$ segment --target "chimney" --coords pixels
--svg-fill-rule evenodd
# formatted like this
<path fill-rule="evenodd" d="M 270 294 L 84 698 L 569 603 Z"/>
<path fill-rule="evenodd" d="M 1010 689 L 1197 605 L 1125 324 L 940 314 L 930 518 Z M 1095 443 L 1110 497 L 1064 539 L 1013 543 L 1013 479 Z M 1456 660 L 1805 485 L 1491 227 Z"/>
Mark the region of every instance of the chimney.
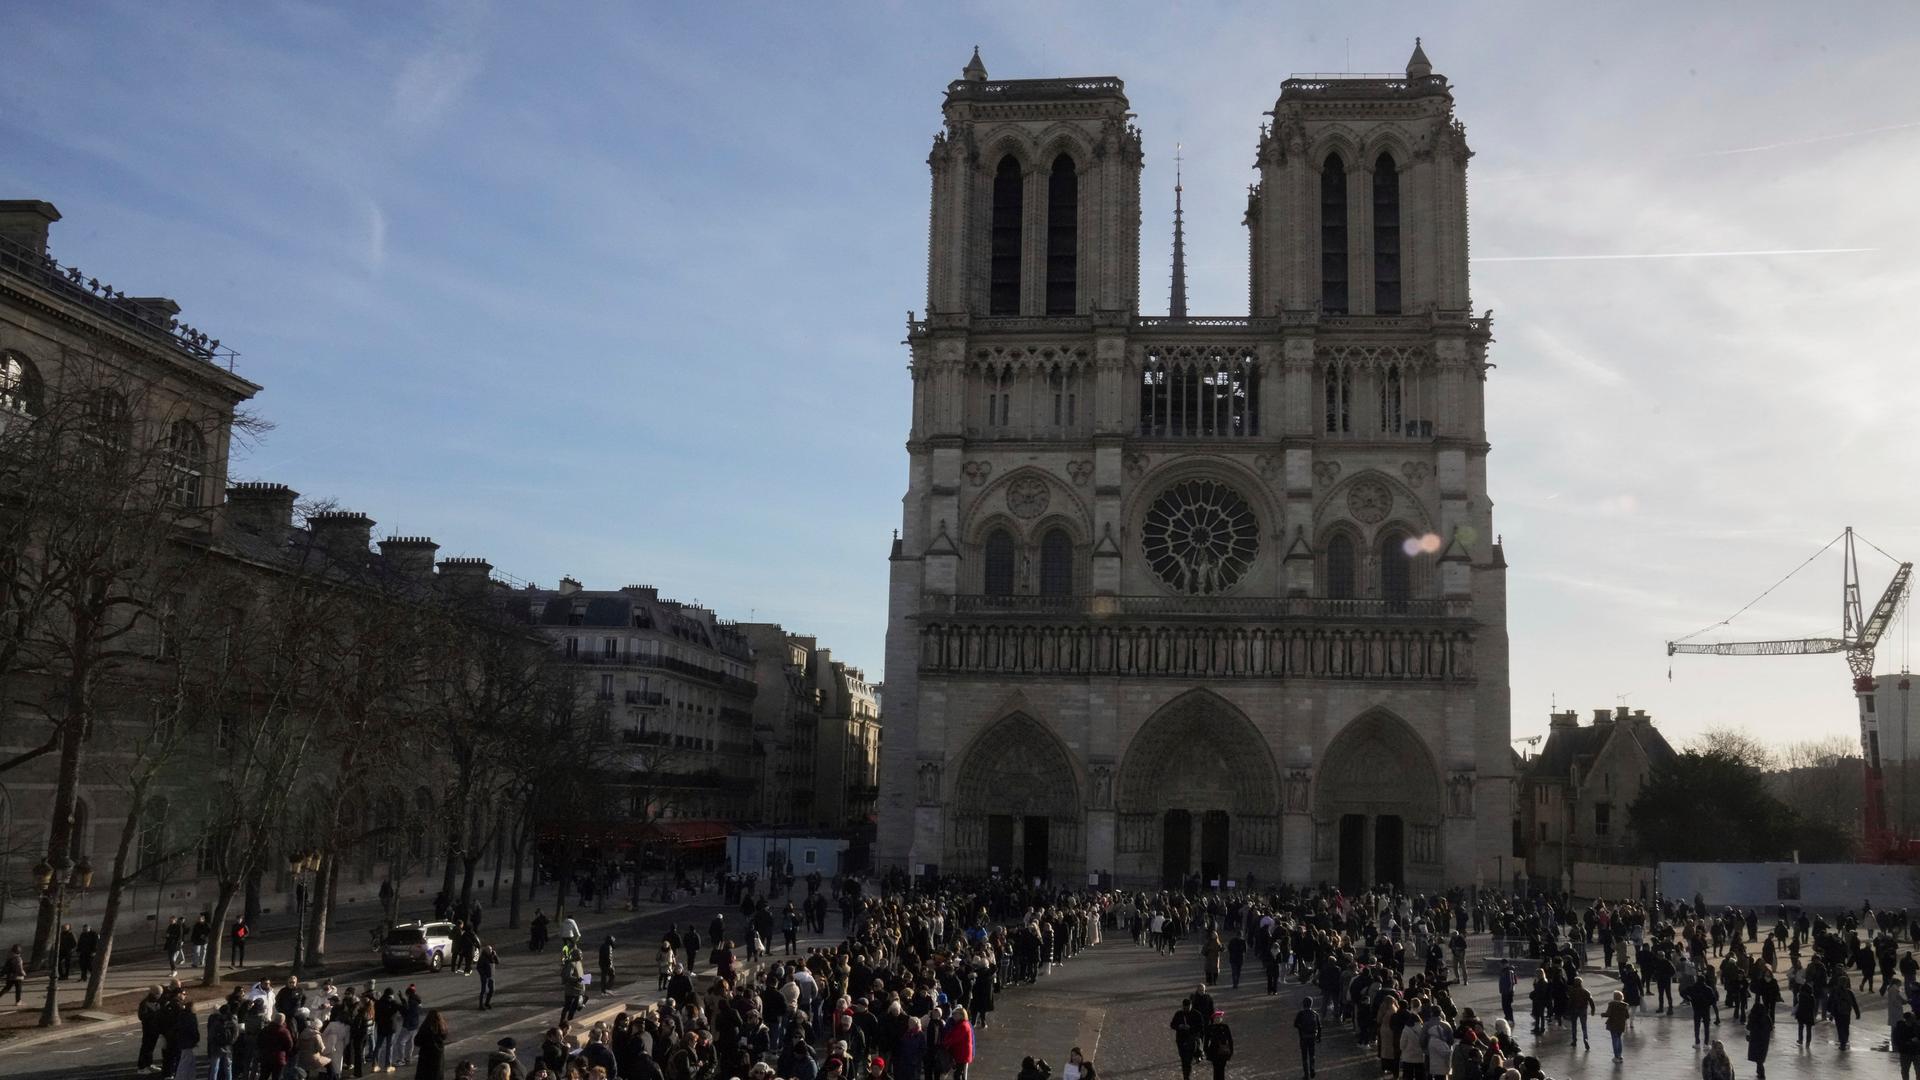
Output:
<path fill-rule="evenodd" d="M 1578 726 L 1578 714 L 1574 709 L 1550 714 L 1550 732 L 1554 730 L 1574 728 Z"/>
<path fill-rule="evenodd" d="M 324 511 L 308 515 L 307 526 L 317 544 L 329 553 L 334 559 L 344 561 L 364 559 L 369 553 L 373 520 L 362 513 L 350 511 Z"/>
<path fill-rule="evenodd" d="M 439 562 L 440 579 L 453 595 L 472 598 L 484 595 L 490 581 L 492 566 L 486 559 L 474 557 L 455 557 Z"/>
<path fill-rule="evenodd" d="M 164 297 L 128 297 L 124 303 L 130 306 L 145 320 L 158 326 L 165 326 L 178 315 L 181 309 L 177 301 Z"/>
<path fill-rule="evenodd" d="M 1630 715 L 1629 707 L 1623 704 L 1616 707 L 1615 718 L 1620 721 L 1626 721 Z"/>
<path fill-rule="evenodd" d="M 557 588 L 558 594 L 563 597 L 570 596 L 582 590 L 582 583 L 568 575 L 561 578 Z"/>
<path fill-rule="evenodd" d="M 434 574 L 438 545 L 428 537 L 392 537 L 378 542 L 382 557 L 393 567 L 406 575 L 421 580 L 431 580 Z"/>
<path fill-rule="evenodd" d="M 623 593 L 641 600 L 658 601 L 658 591 L 656 587 L 643 585 L 628 585 L 619 590 Z"/>
<path fill-rule="evenodd" d="M 1599 725 L 1609 723 L 1612 718 L 1611 710 L 1604 708 L 1599 708 L 1594 710 L 1594 716 L 1593 720 L 1594 724 Z"/>
<path fill-rule="evenodd" d="M 62 217 L 51 203 L 38 200 L 0 200 L 0 238 L 44 256 L 47 251 L 49 226 Z"/>
<path fill-rule="evenodd" d="M 261 536 L 279 544 L 284 543 L 292 529 L 294 505 L 299 494 L 283 484 L 259 482 L 242 482 L 230 486 L 226 493 L 226 518 L 230 525 Z"/>

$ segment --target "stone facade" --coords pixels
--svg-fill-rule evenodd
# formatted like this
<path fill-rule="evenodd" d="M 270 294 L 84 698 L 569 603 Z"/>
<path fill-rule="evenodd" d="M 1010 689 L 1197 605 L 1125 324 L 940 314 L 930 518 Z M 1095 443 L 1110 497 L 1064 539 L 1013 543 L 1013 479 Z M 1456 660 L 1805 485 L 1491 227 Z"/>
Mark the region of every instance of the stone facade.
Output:
<path fill-rule="evenodd" d="M 1448 87 L 1417 49 L 1406 75 L 1288 79 L 1258 145 L 1259 182 L 1249 193 L 1251 313 L 1233 317 L 1141 317 L 1138 296 L 1141 137 L 1117 77 L 990 81 L 978 56 L 946 93 L 944 129 L 934 137 L 927 315 L 908 326 L 914 391 L 903 527 L 892 549 L 878 852 L 883 865 L 1149 883 L 1179 879 L 1451 885 L 1490 879 L 1509 846 L 1511 798 L 1504 559 L 1492 528 L 1482 404 L 1491 321 L 1471 314 L 1467 283 L 1465 142 Z"/>
<path fill-rule="evenodd" d="M 1591 725 L 1581 726 L 1577 712 L 1570 710 L 1552 714 L 1547 742 L 1519 778 L 1518 833 L 1527 868 L 1536 881 L 1548 887 L 1563 884 L 1575 862 L 1617 864 L 1633 862 L 1633 838 L 1628 826 L 1628 810 L 1656 766 L 1674 761 L 1675 752 L 1644 710 L 1596 709 Z"/>

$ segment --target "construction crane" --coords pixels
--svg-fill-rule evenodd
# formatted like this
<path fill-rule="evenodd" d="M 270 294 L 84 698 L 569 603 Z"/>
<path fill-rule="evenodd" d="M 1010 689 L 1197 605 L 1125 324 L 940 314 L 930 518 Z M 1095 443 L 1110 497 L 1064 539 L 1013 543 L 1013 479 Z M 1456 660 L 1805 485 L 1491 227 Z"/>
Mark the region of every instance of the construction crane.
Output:
<path fill-rule="evenodd" d="M 1887 863 L 1920 863 L 1920 839 L 1895 835 L 1889 822 L 1881 763 L 1878 723 L 1873 707 L 1875 649 L 1907 596 L 1913 563 L 1900 561 L 1890 582 L 1871 611 L 1863 608 L 1854 530 L 1849 526 L 1835 542 L 1844 541 L 1841 636 L 1743 642 L 1693 643 L 1685 639 L 1667 642 L 1667 655 L 1788 656 L 1844 652 L 1847 656 L 1859 717 L 1864 767 L 1864 853 L 1868 861 Z M 1831 541 L 1816 557 L 1833 546 Z"/>

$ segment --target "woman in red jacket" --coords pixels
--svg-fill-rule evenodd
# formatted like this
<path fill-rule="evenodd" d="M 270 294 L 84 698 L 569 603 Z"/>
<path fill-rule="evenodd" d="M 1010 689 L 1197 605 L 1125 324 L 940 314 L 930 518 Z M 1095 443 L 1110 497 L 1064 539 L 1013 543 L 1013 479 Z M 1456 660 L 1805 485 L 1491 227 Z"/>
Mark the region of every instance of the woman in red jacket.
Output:
<path fill-rule="evenodd" d="M 967 1080 L 968 1068 L 974 1056 L 974 1033 L 965 1008 L 956 1006 L 953 1011 L 952 1018 L 941 1038 L 941 1044 L 953 1066 L 952 1080 Z"/>

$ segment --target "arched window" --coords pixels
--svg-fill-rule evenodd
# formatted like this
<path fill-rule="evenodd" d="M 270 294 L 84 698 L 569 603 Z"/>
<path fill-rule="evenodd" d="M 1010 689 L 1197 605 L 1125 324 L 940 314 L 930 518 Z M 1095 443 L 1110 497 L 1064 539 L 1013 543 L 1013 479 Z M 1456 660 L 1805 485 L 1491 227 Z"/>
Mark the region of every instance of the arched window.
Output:
<path fill-rule="evenodd" d="M 198 427 L 186 419 L 175 420 L 170 427 L 167 446 L 167 460 L 171 473 L 171 495 L 175 504 L 183 508 L 195 508 L 202 505 L 206 459 L 206 442 Z"/>
<path fill-rule="evenodd" d="M 1334 599 L 1352 599 L 1355 595 L 1355 551 L 1353 541 L 1346 533 L 1336 533 L 1328 540 L 1325 553 L 1326 571 L 1325 596 Z"/>
<path fill-rule="evenodd" d="M 1072 158 L 1062 153 L 1054 160 L 1048 186 L 1047 278 L 1046 315 L 1072 315 L 1077 309 L 1077 228 L 1079 179 Z"/>
<path fill-rule="evenodd" d="M 1403 390 L 1400 364 L 1389 364 L 1379 379 L 1380 430 L 1384 434 L 1400 435 L 1403 428 Z"/>
<path fill-rule="evenodd" d="M 1321 171 L 1321 257 L 1322 311 L 1331 314 L 1345 314 L 1349 312 L 1347 181 L 1344 163 L 1337 153 L 1327 156 Z"/>
<path fill-rule="evenodd" d="M 1399 314 L 1401 310 L 1399 191 L 1397 167 L 1390 154 L 1382 153 L 1376 161 L 1373 174 L 1373 203 L 1374 311 L 1379 314 Z"/>
<path fill-rule="evenodd" d="M 1004 529 L 997 529 L 987 537 L 984 549 L 984 566 L 983 593 L 990 596 L 1011 596 L 1014 590 L 1015 562 L 1015 546 L 1011 534 Z"/>
<path fill-rule="evenodd" d="M 1381 599 L 1392 609 L 1404 610 L 1411 598 L 1412 584 L 1412 559 L 1406 548 L 1406 538 L 1399 533 L 1390 533 L 1380 540 L 1380 565 Z"/>
<path fill-rule="evenodd" d="M 1324 375 L 1326 424 L 1324 429 L 1329 433 L 1351 433 L 1352 385 L 1352 370 L 1348 365 L 1335 363 L 1327 365 Z"/>
<path fill-rule="evenodd" d="M 108 388 L 97 389 L 88 402 L 87 413 L 87 430 L 99 443 L 114 449 L 124 449 L 128 443 L 129 412 L 126 399 L 116 391 Z"/>
<path fill-rule="evenodd" d="M 1021 262 L 1024 178 L 1019 162 L 1010 154 L 999 161 L 992 190 L 989 314 L 995 316 L 1019 315 L 1021 285 Z"/>
<path fill-rule="evenodd" d="M 0 353 L 0 410 L 30 416 L 38 414 L 40 405 L 40 386 L 37 373 L 33 366 L 21 356 L 10 353 Z"/>
<path fill-rule="evenodd" d="M 1056 528 L 1048 531 L 1042 539 L 1040 555 L 1040 594 L 1044 596 L 1071 596 L 1074 591 L 1074 559 L 1072 539 L 1065 530 Z"/>

